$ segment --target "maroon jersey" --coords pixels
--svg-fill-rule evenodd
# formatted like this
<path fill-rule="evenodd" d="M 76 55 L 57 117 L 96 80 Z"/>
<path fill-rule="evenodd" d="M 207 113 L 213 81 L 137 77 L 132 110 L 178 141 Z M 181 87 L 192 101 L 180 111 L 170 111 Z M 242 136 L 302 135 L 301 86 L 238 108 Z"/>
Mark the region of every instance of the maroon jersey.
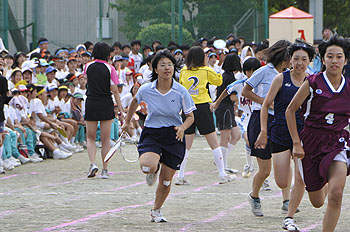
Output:
<path fill-rule="evenodd" d="M 303 105 L 304 118 L 305 128 L 325 130 L 335 132 L 339 132 L 345 128 L 349 123 L 348 121 L 350 117 L 350 86 L 349 79 L 343 77 L 339 88 L 335 90 L 328 78 L 325 72 L 307 77 L 310 87 L 310 95 Z"/>

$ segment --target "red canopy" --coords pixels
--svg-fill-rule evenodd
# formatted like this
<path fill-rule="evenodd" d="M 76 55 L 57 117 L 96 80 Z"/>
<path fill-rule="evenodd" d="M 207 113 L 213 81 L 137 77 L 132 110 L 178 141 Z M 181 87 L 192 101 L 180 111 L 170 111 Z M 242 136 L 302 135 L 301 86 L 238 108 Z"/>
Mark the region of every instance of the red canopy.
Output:
<path fill-rule="evenodd" d="M 296 8 L 292 6 L 288 8 L 274 14 L 269 17 L 269 18 L 282 19 L 300 19 L 313 18 L 313 15 L 310 14 Z"/>

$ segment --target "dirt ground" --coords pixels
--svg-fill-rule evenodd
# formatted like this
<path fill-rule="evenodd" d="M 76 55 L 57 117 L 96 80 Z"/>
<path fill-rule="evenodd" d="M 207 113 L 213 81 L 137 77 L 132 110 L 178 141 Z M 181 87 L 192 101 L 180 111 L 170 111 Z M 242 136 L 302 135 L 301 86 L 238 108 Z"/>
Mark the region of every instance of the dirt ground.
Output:
<path fill-rule="evenodd" d="M 4 175 L 0 175 L 0 231 L 131 231 L 283 231 L 281 227 L 284 216 L 281 212 L 282 201 L 281 192 L 274 183 L 273 174 L 269 178 L 272 190 L 261 192 L 262 205 L 265 216 L 261 218 L 254 217 L 251 212 L 247 200 L 247 196 L 251 189 L 252 178 L 243 178 L 239 175 L 235 182 L 221 185 L 218 184 L 218 174 L 214 165 L 212 155 L 204 137 L 196 137 L 193 148 L 190 153 L 187 169 L 187 178 L 192 184 L 187 186 L 178 186 L 172 185 L 171 193 L 164 205 L 162 211 L 168 222 L 159 224 L 150 222 L 150 211 L 154 197 L 156 186 L 149 187 L 145 183 L 145 175 L 141 173 L 137 163 L 126 163 L 119 154 L 112 158 L 109 165 L 110 179 L 105 180 L 98 177 L 91 179 L 86 178 L 89 163 L 86 150 L 82 153 L 78 153 L 65 160 L 47 160 L 38 164 L 27 164 L 8 172 Z M 300 207 L 301 212 L 294 217 L 302 231 L 321 231 L 321 222 L 326 208 L 314 209 L 309 202 L 307 194 L 305 194 Z M 348 183 L 344 191 L 343 208 L 337 227 L 337 231 L 349 231 L 350 188 Z M 229 166 L 242 171 L 245 163 L 244 142 L 240 140 L 234 151 L 229 157 Z M 101 167 L 101 160 L 96 163 Z"/>

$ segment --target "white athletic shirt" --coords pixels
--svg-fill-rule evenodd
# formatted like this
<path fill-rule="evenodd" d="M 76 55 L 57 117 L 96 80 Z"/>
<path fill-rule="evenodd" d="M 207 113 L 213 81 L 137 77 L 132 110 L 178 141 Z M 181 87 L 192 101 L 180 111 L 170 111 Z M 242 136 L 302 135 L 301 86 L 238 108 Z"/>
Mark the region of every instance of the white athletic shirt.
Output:
<path fill-rule="evenodd" d="M 239 109 L 243 111 L 245 115 L 251 115 L 252 111 L 252 101 L 242 96 L 242 92 L 243 88 L 245 85 L 246 80 L 248 80 L 248 78 L 243 79 L 239 80 L 238 80 L 232 83 L 225 88 L 230 96 L 232 93 L 236 93 L 238 99 L 239 105 Z"/>

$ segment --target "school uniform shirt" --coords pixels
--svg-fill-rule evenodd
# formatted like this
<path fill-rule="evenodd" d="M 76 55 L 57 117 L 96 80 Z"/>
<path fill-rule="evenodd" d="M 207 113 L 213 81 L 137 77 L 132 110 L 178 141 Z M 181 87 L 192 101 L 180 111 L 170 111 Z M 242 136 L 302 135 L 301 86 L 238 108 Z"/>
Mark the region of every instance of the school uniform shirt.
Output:
<path fill-rule="evenodd" d="M 156 88 L 157 83 L 158 79 L 154 81 L 141 86 L 136 95 L 136 98 L 139 104 L 143 101 L 147 104 L 147 108 L 148 112 L 145 122 L 145 127 L 156 128 L 176 126 L 182 125 L 182 119 L 180 114 L 181 110 L 184 114 L 188 114 L 196 109 L 195 105 L 190 95 L 186 89 L 180 84 L 174 80 L 171 89 L 167 93 L 163 94 L 159 92 Z"/>
<path fill-rule="evenodd" d="M 271 62 L 255 71 L 253 74 L 246 82 L 249 85 L 254 89 L 254 93 L 260 97 L 265 98 L 268 92 L 273 80 L 276 76 L 278 72 L 275 68 Z M 252 110 L 261 110 L 262 105 L 256 102 L 253 102 Z M 272 115 L 274 114 L 273 110 L 269 108 L 268 113 Z"/>
<path fill-rule="evenodd" d="M 49 112 L 53 112 L 51 111 L 55 110 L 55 107 L 60 106 L 60 103 L 57 97 L 56 96 L 53 100 L 49 99 L 48 100 L 48 104 L 47 102 L 46 108 Z M 54 115 L 52 116 L 56 118 L 56 115 Z"/>
<path fill-rule="evenodd" d="M 212 102 L 212 100 L 208 92 L 208 86 L 207 88 L 208 83 L 219 87 L 222 83 L 222 75 L 216 72 L 211 68 L 207 66 L 196 68 L 189 69 L 188 70 L 186 66 L 181 70 L 179 82 L 187 89 L 193 100 L 195 104 L 207 103 Z"/>
<path fill-rule="evenodd" d="M 121 101 L 122 107 L 125 109 L 126 108 L 131 104 L 133 97 L 131 93 L 129 93 L 125 94 L 125 95 L 121 97 Z"/>

